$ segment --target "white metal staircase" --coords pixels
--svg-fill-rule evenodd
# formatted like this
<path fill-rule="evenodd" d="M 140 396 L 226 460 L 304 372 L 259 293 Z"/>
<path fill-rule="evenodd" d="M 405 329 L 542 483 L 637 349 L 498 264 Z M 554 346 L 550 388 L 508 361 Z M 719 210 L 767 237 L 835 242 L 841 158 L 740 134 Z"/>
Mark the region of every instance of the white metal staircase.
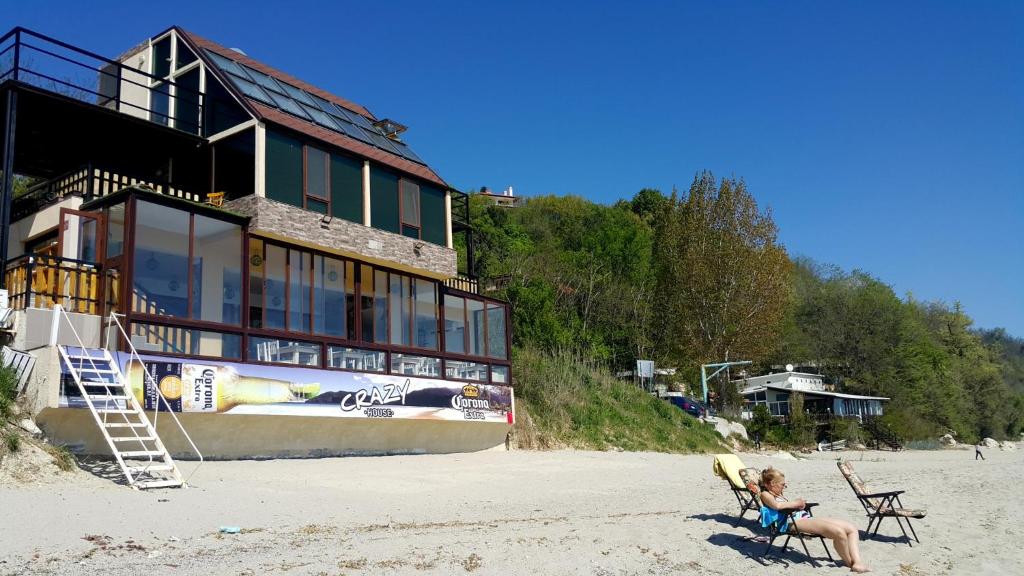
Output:
<path fill-rule="evenodd" d="M 161 410 L 154 411 L 152 423 L 137 399 L 128 381 L 110 352 L 105 349 L 86 349 L 65 312 L 58 304 L 55 310 L 51 343 L 56 345 L 56 332 L 60 318 L 64 318 L 79 343 L 79 347 L 58 346 L 63 365 L 71 376 L 101 431 L 116 461 L 131 487 L 143 489 L 187 486 L 187 482 L 159 437 L 155 425 Z M 144 386 L 158 408 L 163 404 L 163 410 L 169 413 L 197 455 L 201 464 L 203 458 L 167 402 L 149 371 L 144 369 Z M 131 360 L 143 363 L 125 334 L 131 350 Z M 113 314 L 111 319 L 124 335 L 124 329 Z"/>

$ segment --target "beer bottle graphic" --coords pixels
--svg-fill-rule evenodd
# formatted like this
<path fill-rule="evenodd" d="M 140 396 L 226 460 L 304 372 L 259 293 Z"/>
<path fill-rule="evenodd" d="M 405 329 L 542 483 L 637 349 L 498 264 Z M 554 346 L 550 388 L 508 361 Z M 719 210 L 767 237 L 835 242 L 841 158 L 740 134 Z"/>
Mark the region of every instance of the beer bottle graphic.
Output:
<path fill-rule="evenodd" d="M 156 409 L 155 392 L 147 395 L 145 374 L 148 367 L 161 392 L 175 411 L 192 412 L 224 412 L 238 405 L 254 405 L 293 402 L 302 402 L 319 394 L 320 387 L 318 383 L 301 384 L 275 379 L 239 375 L 234 367 L 172 362 L 146 362 L 147 366 L 133 359 L 126 368 L 126 375 L 135 396 L 147 409 Z"/>

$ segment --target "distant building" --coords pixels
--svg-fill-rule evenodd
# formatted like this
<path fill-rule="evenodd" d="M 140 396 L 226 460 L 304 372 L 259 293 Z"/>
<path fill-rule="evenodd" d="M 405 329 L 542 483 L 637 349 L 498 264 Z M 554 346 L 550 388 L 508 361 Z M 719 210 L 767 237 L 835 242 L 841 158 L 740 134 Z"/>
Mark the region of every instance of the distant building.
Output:
<path fill-rule="evenodd" d="M 509 207 L 510 208 L 518 206 L 520 203 L 520 199 L 513 195 L 513 188 L 510 186 L 498 194 L 491 192 L 489 188 L 483 187 L 479 193 L 480 196 L 487 198 L 499 206 Z"/>
<path fill-rule="evenodd" d="M 837 416 L 880 416 L 883 412 L 883 402 L 890 399 L 885 397 L 864 396 L 834 392 L 825 384 L 823 375 L 789 371 L 733 380 L 744 399 L 744 417 L 749 419 L 756 405 L 766 405 L 771 415 L 781 417 L 790 415 L 790 399 L 793 392 L 804 393 L 804 409 L 814 414 L 829 414 Z"/>

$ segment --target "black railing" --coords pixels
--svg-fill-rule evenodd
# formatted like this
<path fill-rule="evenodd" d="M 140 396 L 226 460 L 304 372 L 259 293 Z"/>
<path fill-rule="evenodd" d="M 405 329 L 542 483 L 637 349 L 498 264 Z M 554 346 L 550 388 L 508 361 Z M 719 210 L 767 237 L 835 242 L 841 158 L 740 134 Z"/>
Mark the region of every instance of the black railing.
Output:
<path fill-rule="evenodd" d="M 205 103 L 204 94 L 168 79 L 158 77 L 116 61 L 21 27 L 16 27 L 0 39 L 0 81 L 13 80 L 81 101 L 115 110 L 193 134 L 202 135 Z M 131 100 L 124 98 L 125 89 L 136 96 Z M 160 110 L 151 105 L 154 101 L 160 103 Z M 178 102 L 186 113 L 178 109 Z"/>
<path fill-rule="evenodd" d="M 144 186 L 156 192 L 198 202 L 202 201 L 200 195 L 183 190 L 159 179 L 88 164 L 36 185 L 30 188 L 13 202 L 11 221 L 15 222 L 38 211 L 42 208 L 71 195 L 81 195 L 86 201 L 111 194 L 123 188 L 131 186 Z"/>

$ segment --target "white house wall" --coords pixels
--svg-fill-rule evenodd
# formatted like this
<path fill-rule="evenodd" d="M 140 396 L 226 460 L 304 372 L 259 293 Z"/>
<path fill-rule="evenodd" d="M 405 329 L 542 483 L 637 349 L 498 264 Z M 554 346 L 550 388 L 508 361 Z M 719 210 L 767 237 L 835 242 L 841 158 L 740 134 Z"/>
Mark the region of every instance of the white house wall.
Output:
<path fill-rule="evenodd" d="M 121 112 L 138 118 L 149 119 L 149 77 L 123 68 L 120 86 L 120 93 L 121 103 L 119 108 Z M 149 72 L 149 47 L 144 45 L 140 47 L 133 53 L 122 58 L 122 63 L 131 69 Z"/>

